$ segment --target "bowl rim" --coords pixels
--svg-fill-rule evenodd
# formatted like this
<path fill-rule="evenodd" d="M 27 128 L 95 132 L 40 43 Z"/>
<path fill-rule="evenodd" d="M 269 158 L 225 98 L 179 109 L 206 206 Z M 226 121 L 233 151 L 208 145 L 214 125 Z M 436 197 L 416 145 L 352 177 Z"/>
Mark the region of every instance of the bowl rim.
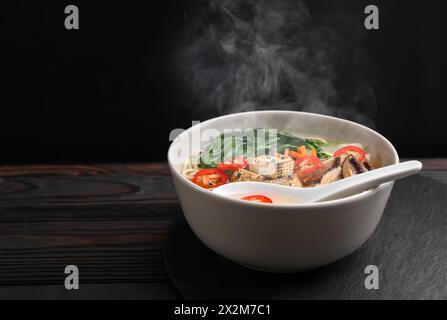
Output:
<path fill-rule="evenodd" d="M 196 185 L 181 174 L 174 166 L 172 162 L 171 156 L 174 147 L 178 142 L 180 136 L 189 134 L 195 126 L 191 126 L 176 137 L 171 143 L 167 153 L 168 165 L 172 175 L 175 175 L 180 178 L 181 182 L 190 187 L 209 196 L 228 202 L 241 204 L 251 206 L 256 206 L 264 208 L 282 208 L 287 209 L 308 208 L 312 208 L 324 206 L 340 205 L 362 199 L 373 195 L 388 186 L 390 186 L 394 183 L 393 181 L 384 183 L 374 188 L 349 196 L 338 199 L 311 203 L 284 204 L 260 203 L 238 199 L 215 193 L 209 190 L 204 189 Z M 352 125 L 357 126 L 367 131 L 381 139 L 389 146 L 394 158 L 394 163 L 399 163 L 399 157 L 397 152 L 392 143 L 380 133 L 366 126 L 353 121 L 348 120 L 332 116 L 309 112 L 289 110 L 275 110 L 266 110 L 252 111 L 233 113 L 212 118 L 202 122 L 196 125 L 201 126 L 220 119 L 226 118 L 237 117 L 238 115 L 255 114 L 263 113 L 264 114 L 282 113 L 286 114 L 288 113 L 310 115 L 333 121 L 340 121 Z"/>

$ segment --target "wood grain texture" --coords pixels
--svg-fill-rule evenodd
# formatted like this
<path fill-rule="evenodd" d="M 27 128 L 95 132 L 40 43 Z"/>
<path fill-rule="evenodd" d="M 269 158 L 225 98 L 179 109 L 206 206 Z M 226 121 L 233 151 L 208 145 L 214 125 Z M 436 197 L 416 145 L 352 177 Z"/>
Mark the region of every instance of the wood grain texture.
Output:
<path fill-rule="evenodd" d="M 0 286 L 10 286 L 62 285 L 65 277 L 64 271 L 65 265 L 74 264 L 80 268 L 81 284 L 98 284 L 147 283 L 151 289 L 164 286 L 164 298 L 167 290 L 177 297 L 170 284 L 163 266 L 163 245 L 166 229 L 172 216 L 181 211 L 171 182 L 166 164 L 139 164 L 135 165 L 45 166 L 5 166 L 0 168 Z M 7 290 L 0 293 L 7 295 Z"/>
<path fill-rule="evenodd" d="M 156 290 L 140 296 L 155 298 L 159 289 L 161 297 L 178 297 L 177 292 L 171 286 L 163 265 L 163 249 L 166 230 L 172 216 L 181 213 L 166 163 L 147 164 L 52 165 L 0 166 L 0 298 L 4 298 L 14 291 L 17 297 L 38 298 L 40 286 L 50 297 L 52 292 L 58 296 L 65 277 L 64 269 L 67 264 L 76 264 L 80 270 L 81 284 L 86 285 L 92 290 L 85 297 L 95 296 L 92 288 L 99 286 L 97 297 L 104 298 L 122 296 L 119 285 L 133 284 Z M 447 170 L 447 160 L 437 159 L 424 159 L 424 170 Z M 130 295 L 131 287 L 126 286 Z"/>

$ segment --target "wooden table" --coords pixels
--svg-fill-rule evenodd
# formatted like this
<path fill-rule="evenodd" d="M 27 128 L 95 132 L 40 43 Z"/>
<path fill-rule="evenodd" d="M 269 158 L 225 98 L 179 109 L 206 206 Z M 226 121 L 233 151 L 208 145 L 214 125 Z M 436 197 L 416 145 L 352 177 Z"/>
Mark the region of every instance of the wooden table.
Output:
<path fill-rule="evenodd" d="M 171 284 L 163 266 L 163 243 L 167 227 L 172 216 L 181 212 L 166 163 L 145 164 L 67 165 L 42 165 L 0 166 L 0 299 L 11 298 L 95 298 L 174 299 L 181 297 Z M 79 268 L 80 280 L 80 290 L 69 290 L 64 289 L 65 266 L 73 264 Z M 447 159 L 424 159 L 424 174 L 434 174 L 436 170 L 447 170 Z"/>

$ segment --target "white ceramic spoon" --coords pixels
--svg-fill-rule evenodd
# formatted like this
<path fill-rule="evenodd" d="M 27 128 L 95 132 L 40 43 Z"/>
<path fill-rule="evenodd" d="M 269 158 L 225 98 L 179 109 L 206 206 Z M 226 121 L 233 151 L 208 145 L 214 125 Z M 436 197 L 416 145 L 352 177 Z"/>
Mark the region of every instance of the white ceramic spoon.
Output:
<path fill-rule="evenodd" d="M 377 186 L 383 183 L 403 178 L 421 171 L 422 163 L 418 161 L 409 161 L 401 163 L 387 166 L 363 173 L 325 185 L 308 188 L 297 188 L 269 183 L 255 182 L 241 182 L 225 184 L 213 190 L 216 193 L 232 197 L 258 194 L 270 197 L 281 197 L 297 201 L 297 203 L 309 203 L 337 199 L 355 194 Z"/>

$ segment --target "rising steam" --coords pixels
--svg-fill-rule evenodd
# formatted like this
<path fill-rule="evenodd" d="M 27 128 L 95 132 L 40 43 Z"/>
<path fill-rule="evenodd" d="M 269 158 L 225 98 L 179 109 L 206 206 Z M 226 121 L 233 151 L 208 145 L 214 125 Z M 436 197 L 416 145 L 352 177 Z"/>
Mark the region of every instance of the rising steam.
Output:
<path fill-rule="evenodd" d="M 219 114 L 224 114 L 249 110 L 278 109 L 299 110 L 339 116 L 373 126 L 372 118 L 375 112 L 375 101 L 373 92 L 360 71 L 359 61 L 365 64 L 365 53 L 359 45 L 358 33 L 352 32 L 345 17 L 326 17 L 322 19 L 313 17 L 302 1 L 290 0 L 211 0 L 201 5 L 200 12 L 193 20 L 194 31 L 187 36 L 188 40 L 184 48 L 181 48 L 180 69 L 183 78 L 190 89 L 190 95 L 195 98 L 200 108 L 217 108 Z"/>

